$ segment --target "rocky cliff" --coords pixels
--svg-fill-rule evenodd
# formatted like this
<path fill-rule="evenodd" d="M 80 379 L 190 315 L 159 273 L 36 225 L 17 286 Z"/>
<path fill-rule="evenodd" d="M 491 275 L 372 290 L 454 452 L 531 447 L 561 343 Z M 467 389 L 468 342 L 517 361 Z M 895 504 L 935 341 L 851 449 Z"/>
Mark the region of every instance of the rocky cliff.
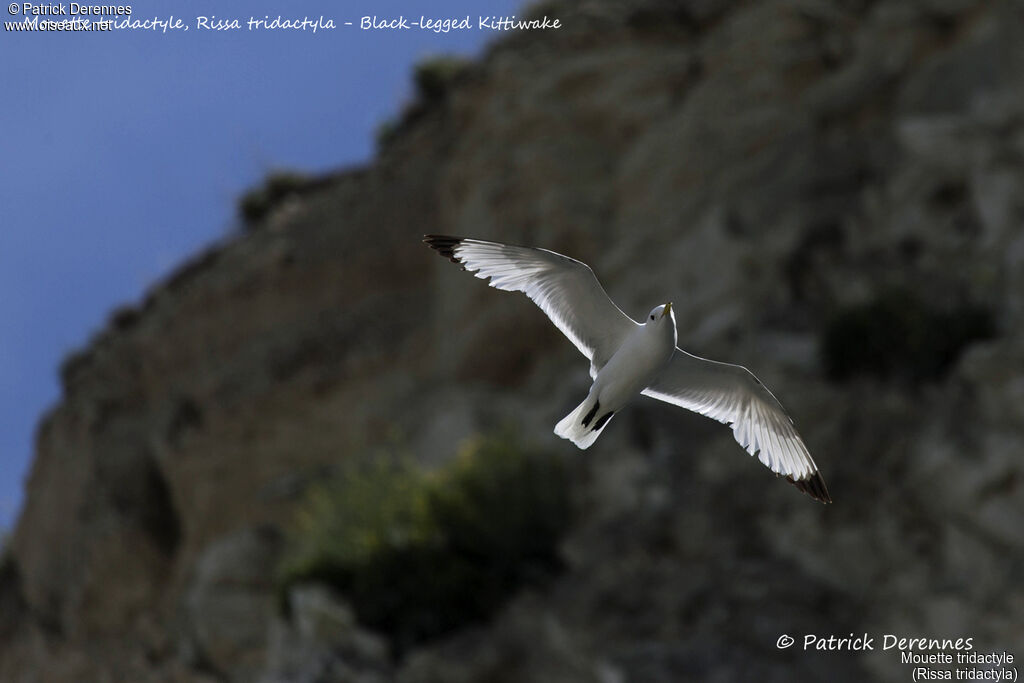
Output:
<path fill-rule="evenodd" d="M 0 570 L 0 681 L 557 681 L 906 680 L 911 672 L 895 653 L 777 650 L 780 634 L 972 637 L 976 651 L 1010 650 L 1024 642 L 1024 134 L 1024 10 L 1013 0 L 705 0 L 684 4 L 639 0 L 546 4 L 537 11 L 562 18 L 562 30 L 512 35 L 475 64 L 441 73 L 388 134 L 374 163 L 282 193 L 250 218 L 250 228 L 188 262 L 135 306 L 116 311 L 101 334 L 62 366 L 64 398 L 40 423 L 26 503 Z M 353 455 L 397 447 L 428 468 L 444 464 L 467 438 L 508 426 L 570 461 L 576 521 L 560 544 L 565 569 L 551 581 L 516 592 L 493 617 L 399 654 L 355 617 L 344 595 L 315 583 L 293 587 L 282 609 L 275 581 L 293 517 L 308 490 Z M 645 399 L 627 408 L 585 455 L 549 432 L 587 390 L 586 365 L 527 299 L 489 289 L 428 252 L 419 237 L 433 231 L 550 247 L 591 264 L 614 300 L 635 317 L 669 298 L 676 303 L 680 345 L 700 355 L 746 364 L 790 410 L 830 486 L 835 505 L 817 505 L 746 456 L 721 425 Z"/>

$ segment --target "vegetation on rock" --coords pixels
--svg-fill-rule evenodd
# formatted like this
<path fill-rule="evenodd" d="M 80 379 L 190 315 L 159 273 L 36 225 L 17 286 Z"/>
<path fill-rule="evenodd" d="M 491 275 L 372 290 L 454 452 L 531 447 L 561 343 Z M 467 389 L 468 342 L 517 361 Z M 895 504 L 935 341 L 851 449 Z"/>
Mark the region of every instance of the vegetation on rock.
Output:
<path fill-rule="evenodd" d="M 253 227 L 260 223 L 271 211 L 283 201 L 293 195 L 300 195 L 311 187 L 316 185 L 323 181 L 300 172 L 292 171 L 278 171 L 268 175 L 261 185 L 245 192 L 239 200 L 238 207 L 239 216 L 249 228 Z"/>
<path fill-rule="evenodd" d="M 516 589 L 541 582 L 560 569 L 558 545 L 569 524 L 568 480 L 563 463 L 550 455 L 529 449 L 511 438 L 494 436 L 470 441 L 450 464 L 434 472 L 426 472 L 409 463 L 383 457 L 347 467 L 334 481 L 311 491 L 298 513 L 292 548 L 282 571 L 282 589 L 303 581 L 321 581 L 345 593 L 362 624 L 387 634 L 398 651 L 489 617 Z"/>
<path fill-rule="evenodd" d="M 454 83 L 472 67 L 472 61 L 462 57 L 449 55 L 442 55 L 422 61 L 415 66 L 413 78 L 418 96 L 425 101 L 434 101 L 442 98 L 448 93 Z"/>

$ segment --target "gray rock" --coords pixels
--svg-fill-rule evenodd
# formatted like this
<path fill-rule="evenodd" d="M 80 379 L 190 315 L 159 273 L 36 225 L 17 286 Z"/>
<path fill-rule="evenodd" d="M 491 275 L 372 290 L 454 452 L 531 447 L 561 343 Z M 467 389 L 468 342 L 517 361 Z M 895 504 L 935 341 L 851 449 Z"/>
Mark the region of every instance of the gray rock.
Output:
<path fill-rule="evenodd" d="M 263 683 L 316 683 L 320 681 L 347 681 L 362 683 L 373 683 L 390 680 L 392 665 L 389 647 L 382 638 L 358 626 L 351 608 L 328 588 L 317 584 L 300 584 L 289 590 L 289 618 L 274 619 L 263 676 L 259 679 Z"/>
<path fill-rule="evenodd" d="M 775 649 L 780 633 L 964 634 L 986 652 L 1022 641 L 1024 369 L 1024 20 L 1015 0 L 781 0 L 692 2 L 682 9 L 659 0 L 548 3 L 537 10 L 564 18 L 564 32 L 509 35 L 437 102 L 412 107 L 372 165 L 328 178 L 269 215 L 265 224 L 201 254 L 127 310 L 63 366 L 64 398 L 42 422 L 25 507 L 9 546 L 18 574 L 0 583 L 0 671 L 0 680 L 512 681 L 906 680 L 907 671 L 890 652 L 835 657 Z M 509 425 L 570 462 L 578 519 L 563 544 L 566 572 L 532 594 L 514 595 L 495 619 L 421 646 L 394 662 L 378 635 L 357 624 L 344 600 L 320 585 L 293 589 L 288 618 L 279 611 L 273 577 L 281 540 L 305 491 L 355 454 L 398 451 L 432 467 L 450 460 L 464 439 Z M 721 424 L 643 399 L 621 412 L 592 450 L 580 455 L 549 432 L 590 386 L 586 364 L 528 300 L 493 291 L 430 254 L 418 241 L 434 231 L 546 246 L 588 262 L 623 310 L 637 315 L 670 298 L 676 305 L 682 347 L 752 368 L 789 409 L 829 484 L 836 504 L 818 507 L 743 453 Z M 935 379 L 917 385 L 861 375 L 841 384 L 824 376 L 820 342 L 835 313 L 893 290 L 909 290 L 937 309 L 967 302 L 992 312 L 995 335 L 962 348 Z"/>
<path fill-rule="evenodd" d="M 273 597 L 273 582 L 281 544 L 280 536 L 271 530 L 252 528 L 243 530 L 212 543 L 200 556 L 183 604 L 185 631 L 182 647 L 184 658 L 196 667 L 207 667 L 232 680 L 242 681 L 251 680 L 263 666 L 267 640 L 268 625 L 276 614 L 277 607 Z"/>

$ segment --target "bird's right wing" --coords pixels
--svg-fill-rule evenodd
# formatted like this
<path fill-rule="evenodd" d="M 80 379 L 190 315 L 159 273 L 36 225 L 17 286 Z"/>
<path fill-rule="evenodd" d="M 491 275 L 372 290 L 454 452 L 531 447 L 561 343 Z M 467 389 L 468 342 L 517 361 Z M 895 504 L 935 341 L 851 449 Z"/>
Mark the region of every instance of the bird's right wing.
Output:
<path fill-rule="evenodd" d="M 589 266 L 581 262 L 545 249 L 523 247 L 466 238 L 434 235 L 428 235 L 423 239 L 426 244 L 481 279 L 490 279 L 489 285 L 502 290 L 523 292 L 541 308 L 558 328 L 591 362 L 592 376 L 606 363 L 637 324 L 617 307 L 609 298 Z"/>
<path fill-rule="evenodd" d="M 736 441 L 775 473 L 784 476 L 801 490 L 822 502 L 831 502 L 831 498 L 815 463 L 787 413 L 771 392 L 745 367 L 700 358 L 677 348 L 664 374 L 641 393 L 646 395 L 696 412 L 731 426 Z"/>

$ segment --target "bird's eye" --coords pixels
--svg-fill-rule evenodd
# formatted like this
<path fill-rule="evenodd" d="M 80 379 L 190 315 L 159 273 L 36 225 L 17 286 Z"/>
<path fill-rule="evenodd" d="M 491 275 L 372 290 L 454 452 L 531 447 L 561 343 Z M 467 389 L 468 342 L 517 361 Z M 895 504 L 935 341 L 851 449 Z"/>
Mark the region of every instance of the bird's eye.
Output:
<path fill-rule="evenodd" d="M 651 320 L 654 320 L 655 318 L 656 317 L 652 314 L 650 317 Z"/>

